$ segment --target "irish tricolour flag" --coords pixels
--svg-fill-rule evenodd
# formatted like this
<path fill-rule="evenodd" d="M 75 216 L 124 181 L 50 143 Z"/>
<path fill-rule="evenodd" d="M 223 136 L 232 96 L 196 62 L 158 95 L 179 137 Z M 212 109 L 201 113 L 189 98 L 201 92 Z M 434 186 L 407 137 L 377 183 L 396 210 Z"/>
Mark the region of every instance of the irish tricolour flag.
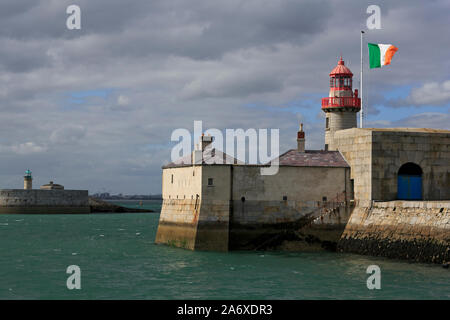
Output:
<path fill-rule="evenodd" d="M 378 44 L 368 43 L 369 52 L 370 68 L 378 68 L 390 64 L 393 57 L 398 48 L 390 44 Z"/>

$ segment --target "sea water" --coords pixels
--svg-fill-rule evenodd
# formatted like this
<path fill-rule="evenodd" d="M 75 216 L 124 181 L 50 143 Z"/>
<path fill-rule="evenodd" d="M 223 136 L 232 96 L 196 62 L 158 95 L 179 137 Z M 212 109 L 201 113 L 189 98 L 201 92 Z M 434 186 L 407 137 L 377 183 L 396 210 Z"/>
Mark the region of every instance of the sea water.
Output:
<path fill-rule="evenodd" d="M 159 217 L 160 201 L 147 201 L 129 201 L 118 203 L 130 207 L 155 209 L 156 213 L 141 213 L 66 215 L 62 214 L 36 215 L 6 214 L 0 215 L 0 299 L 450 299 L 450 271 L 438 265 L 413 263 L 356 255 L 327 252 L 309 253 L 245 251 L 223 253 L 190 251 L 154 243 Z M 381 290 L 368 290 L 366 269 L 371 265 L 378 265 L 381 271 Z M 70 265 L 79 266 L 81 289 L 69 290 L 66 283 L 71 274 L 65 273 Z"/>

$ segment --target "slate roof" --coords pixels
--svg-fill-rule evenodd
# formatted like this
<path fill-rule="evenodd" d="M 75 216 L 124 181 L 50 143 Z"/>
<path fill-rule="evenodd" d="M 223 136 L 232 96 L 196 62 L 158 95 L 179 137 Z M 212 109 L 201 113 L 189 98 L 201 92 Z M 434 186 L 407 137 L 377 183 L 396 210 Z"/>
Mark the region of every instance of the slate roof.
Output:
<path fill-rule="evenodd" d="M 339 151 L 331 151 L 311 150 L 307 150 L 304 152 L 299 152 L 294 148 L 279 156 L 279 165 L 284 166 L 290 166 L 313 167 L 350 167 L 342 155 Z"/>
<path fill-rule="evenodd" d="M 279 156 L 279 165 L 282 166 L 316 167 L 350 167 L 342 155 L 339 151 L 306 150 L 305 152 L 299 152 L 295 149 L 292 149 Z M 216 165 L 225 164 L 245 165 L 245 163 L 234 158 L 218 150 L 215 150 L 215 155 L 224 160 L 222 163 L 213 163 L 211 153 L 206 151 L 203 154 L 203 160 L 201 164 L 212 164 Z M 192 165 L 191 160 L 193 156 L 189 155 L 163 166 L 162 168 L 171 168 L 188 166 Z M 196 165 L 200 165 L 200 163 L 196 163 Z M 269 163 L 265 165 L 271 164 Z"/>
<path fill-rule="evenodd" d="M 225 153 L 224 153 L 219 150 L 211 149 L 215 151 L 211 152 L 208 148 L 207 150 L 203 151 L 202 164 L 213 164 L 217 165 L 226 164 L 224 165 L 231 164 L 245 164 L 245 163 L 234 158 Z M 180 158 L 175 161 L 163 166 L 162 168 L 170 168 L 188 166 L 192 166 L 192 154 L 184 157 Z M 217 159 L 221 160 L 221 163 L 213 163 Z M 197 162 L 196 165 L 200 165 L 200 162 Z"/>

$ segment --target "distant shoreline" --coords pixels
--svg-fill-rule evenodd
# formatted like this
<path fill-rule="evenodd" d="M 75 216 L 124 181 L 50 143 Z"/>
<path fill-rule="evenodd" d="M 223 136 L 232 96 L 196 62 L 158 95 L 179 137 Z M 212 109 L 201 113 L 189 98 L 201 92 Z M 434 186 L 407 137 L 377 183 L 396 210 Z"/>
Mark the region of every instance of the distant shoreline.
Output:
<path fill-rule="evenodd" d="M 155 212 L 155 211 L 151 209 L 133 208 L 129 208 L 118 205 L 105 201 L 105 199 L 100 199 L 94 198 L 90 196 L 89 198 L 89 202 L 90 208 L 91 213 L 127 213 L 150 212 Z"/>
<path fill-rule="evenodd" d="M 90 197 L 102 200 L 162 200 L 162 195 L 152 195 L 148 196 L 142 195 L 129 195 L 121 196 L 117 195 L 107 196 L 101 196 L 101 197 L 94 194 L 95 195 L 89 195 Z"/>

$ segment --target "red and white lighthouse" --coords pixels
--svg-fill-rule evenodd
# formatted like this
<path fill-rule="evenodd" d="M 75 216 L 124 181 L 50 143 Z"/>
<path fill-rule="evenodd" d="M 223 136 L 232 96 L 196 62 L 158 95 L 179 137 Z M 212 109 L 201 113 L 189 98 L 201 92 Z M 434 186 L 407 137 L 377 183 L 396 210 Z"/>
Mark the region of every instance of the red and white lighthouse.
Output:
<path fill-rule="evenodd" d="M 333 139 L 335 131 L 357 127 L 357 112 L 359 112 L 361 108 L 361 101 L 358 95 L 358 90 L 352 91 L 352 80 L 353 74 L 348 67 L 346 67 L 341 57 L 336 67 L 330 72 L 330 85 L 329 98 L 322 98 L 322 110 L 326 113 L 325 150 L 333 150 Z"/>

